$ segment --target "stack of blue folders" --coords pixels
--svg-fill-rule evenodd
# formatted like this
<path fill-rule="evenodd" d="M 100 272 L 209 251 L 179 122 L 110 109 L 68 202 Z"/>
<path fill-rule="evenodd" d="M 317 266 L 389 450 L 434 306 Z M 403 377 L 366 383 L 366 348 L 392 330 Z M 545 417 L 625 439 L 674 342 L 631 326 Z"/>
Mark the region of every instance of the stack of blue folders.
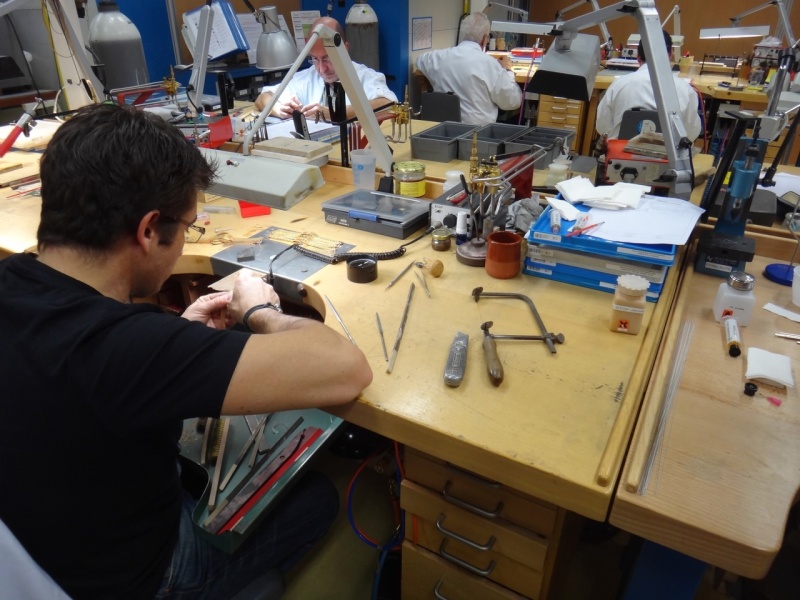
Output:
<path fill-rule="evenodd" d="M 592 236 L 590 232 L 571 237 L 566 235 L 575 221 L 563 221 L 560 233 L 551 232 L 550 217 L 551 207 L 547 207 L 527 233 L 528 249 L 522 273 L 589 288 L 614 293 L 618 276 L 624 274 L 638 274 L 650 282 L 646 297 L 649 302 L 658 301 L 669 267 L 675 263 L 676 246 L 665 244 L 636 244 L 610 241 Z M 579 205 L 578 209 L 588 213 L 589 208 Z"/>

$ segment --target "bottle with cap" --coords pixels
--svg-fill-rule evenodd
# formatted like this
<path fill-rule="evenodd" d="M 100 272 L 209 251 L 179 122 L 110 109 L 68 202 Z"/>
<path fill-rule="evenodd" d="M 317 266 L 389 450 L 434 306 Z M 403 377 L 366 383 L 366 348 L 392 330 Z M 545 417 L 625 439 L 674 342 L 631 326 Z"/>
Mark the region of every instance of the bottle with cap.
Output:
<path fill-rule="evenodd" d="M 611 331 L 632 334 L 639 334 L 646 307 L 646 292 L 649 286 L 648 280 L 638 275 L 625 274 L 618 277 L 615 293 L 612 303 L 612 313 L 610 325 Z"/>
<path fill-rule="evenodd" d="M 459 245 L 466 243 L 468 240 L 468 229 L 467 222 L 468 214 L 465 212 L 459 212 L 457 216 L 456 229 L 456 244 Z"/>
<path fill-rule="evenodd" d="M 755 305 L 754 286 L 756 277 L 743 271 L 732 271 L 725 282 L 720 284 L 713 305 L 713 316 L 718 323 L 725 317 L 731 316 L 735 318 L 739 326 L 746 326 L 751 321 Z"/>

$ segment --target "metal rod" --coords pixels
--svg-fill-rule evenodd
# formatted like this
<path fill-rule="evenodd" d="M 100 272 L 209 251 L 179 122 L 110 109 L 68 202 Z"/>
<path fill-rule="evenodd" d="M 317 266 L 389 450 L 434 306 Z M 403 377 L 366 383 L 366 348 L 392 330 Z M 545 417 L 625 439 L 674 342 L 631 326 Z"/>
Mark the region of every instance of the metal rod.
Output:
<path fill-rule="evenodd" d="M 429 289 L 423 272 L 421 276 L 420 273 L 416 271 L 414 271 L 414 273 L 429 298 L 431 297 L 431 294 Z"/>
<path fill-rule="evenodd" d="M 382 347 L 383 353 L 386 360 L 388 363 L 389 359 L 385 342 L 384 334 L 379 314 L 376 311 L 376 317 L 377 325 L 380 336 Z"/>
<path fill-rule="evenodd" d="M 402 318 L 398 331 L 391 358 L 387 367 L 387 373 L 391 373 L 393 369 L 403 335 L 406 322 L 413 294 L 416 285 L 412 282 L 409 291 Z"/>
<path fill-rule="evenodd" d="M 343 330 L 354 346 L 357 346 L 356 342 L 345 325 L 342 319 L 332 303 L 329 298 L 325 295 L 325 299 L 328 303 L 335 317 L 339 323 Z"/>
<path fill-rule="evenodd" d="M 412 262 L 406 266 L 403 270 L 391 280 L 385 289 L 385 291 L 392 287 L 396 282 L 416 263 L 412 259 Z"/>

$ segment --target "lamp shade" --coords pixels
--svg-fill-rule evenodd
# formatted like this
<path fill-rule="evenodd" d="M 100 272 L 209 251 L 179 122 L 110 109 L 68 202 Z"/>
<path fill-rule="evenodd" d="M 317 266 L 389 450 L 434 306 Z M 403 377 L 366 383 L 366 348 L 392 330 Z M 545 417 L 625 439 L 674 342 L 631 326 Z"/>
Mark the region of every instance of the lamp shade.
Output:
<path fill-rule="evenodd" d="M 258 69 L 271 70 L 289 68 L 298 56 L 297 48 L 294 41 L 287 32 L 283 31 L 279 25 L 277 8 L 273 6 L 259 8 L 257 18 L 262 24 L 263 30 L 258 41 L 256 55 L 256 65 Z"/>
<path fill-rule="evenodd" d="M 764 26 L 736 27 L 716 28 L 700 29 L 699 39 L 714 39 L 735 38 L 758 37 L 763 37 L 769 35 L 770 27 L 766 25 Z"/>

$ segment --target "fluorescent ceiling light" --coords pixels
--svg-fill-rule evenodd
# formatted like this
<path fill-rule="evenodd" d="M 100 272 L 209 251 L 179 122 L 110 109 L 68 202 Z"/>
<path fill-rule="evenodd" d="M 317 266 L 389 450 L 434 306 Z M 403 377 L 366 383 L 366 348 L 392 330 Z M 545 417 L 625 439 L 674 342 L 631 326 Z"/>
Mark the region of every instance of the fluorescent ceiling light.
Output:
<path fill-rule="evenodd" d="M 769 35 L 770 27 L 767 25 L 763 26 L 737 27 L 700 29 L 699 39 L 739 38 L 754 37 L 761 37 Z"/>

